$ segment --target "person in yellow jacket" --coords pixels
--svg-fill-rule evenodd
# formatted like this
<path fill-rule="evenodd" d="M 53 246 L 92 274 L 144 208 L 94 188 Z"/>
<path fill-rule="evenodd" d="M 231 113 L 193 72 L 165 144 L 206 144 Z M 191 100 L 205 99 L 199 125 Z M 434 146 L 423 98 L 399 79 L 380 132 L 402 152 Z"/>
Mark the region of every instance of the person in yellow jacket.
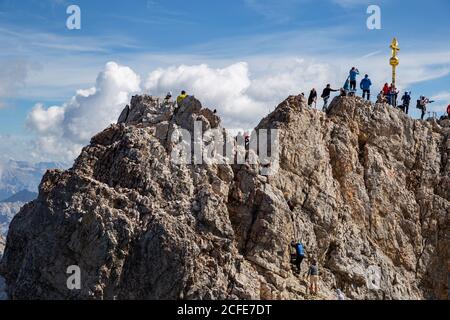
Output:
<path fill-rule="evenodd" d="M 182 91 L 180 95 L 177 98 L 177 104 L 179 108 L 181 102 L 187 97 L 187 95 L 186 91 Z"/>

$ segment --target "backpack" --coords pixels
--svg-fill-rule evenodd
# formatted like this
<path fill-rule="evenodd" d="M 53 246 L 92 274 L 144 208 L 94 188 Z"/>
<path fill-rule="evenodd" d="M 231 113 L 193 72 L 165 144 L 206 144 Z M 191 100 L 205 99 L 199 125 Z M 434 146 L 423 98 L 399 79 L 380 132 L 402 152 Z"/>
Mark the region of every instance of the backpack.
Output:
<path fill-rule="evenodd" d="M 416 108 L 419 109 L 423 109 L 423 106 L 421 104 L 421 100 L 417 100 L 417 104 Z"/>
<path fill-rule="evenodd" d="M 297 254 L 300 256 L 304 256 L 304 254 L 305 254 L 303 245 L 300 243 L 298 244 L 297 245 Z"/>

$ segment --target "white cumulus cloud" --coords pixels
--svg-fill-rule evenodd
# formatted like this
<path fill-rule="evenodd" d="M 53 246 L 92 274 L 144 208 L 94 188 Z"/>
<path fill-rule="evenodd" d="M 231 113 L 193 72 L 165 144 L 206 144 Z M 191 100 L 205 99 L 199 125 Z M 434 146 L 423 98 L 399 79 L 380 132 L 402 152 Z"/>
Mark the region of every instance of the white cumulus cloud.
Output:
<path fill-rule="evenodd" d="M 297 58 L 269 61 L 261 60 L 254 63 L 265 65 L 262 69 L 255 66 L 255 70 L 261 69 L 255 76 L 251 76 L 249 64 L 245 62 L 239 62 L 223 68 L 212 68 L 205 64 L 188 66 L 184 65 L 158 69 L 150 73 L 144 85 L 146 91 L 153 95 L 162 96 L 168 91 L 180 92 L 182 90 L 187 90 L 189 94 L 194 94 L 206 106 L 213 109 L 217 109 L 224 122 L 224 126 L 230 129 L 244 128 L 246 129 L 254 127 L 268 112 L 289 95 L 293 94 L 297 95 L 303 90 L 316 86 L 318 92 L 327 83 L 329 72 L 329 65 Z"/>
<path fill-rule="evenodd" d="M 63 159 L 70 160 L 77 156 L 81 149 L 89 140 L 95 134 L 115 121 L 124 107 L 129 101 L 132 94 L 140 90 L 140 77 L 131 69 L 113 62 L 109 62 L 98 76 L 94 87 L 86 90 L 79 90 L 71 100 L 61 106 L 54 106 L 46 108 L 41 104 L 36 105 L 29 114 L 27 118 L 27 126 L 37 134 L 37 145 L 41 153 Z"/>

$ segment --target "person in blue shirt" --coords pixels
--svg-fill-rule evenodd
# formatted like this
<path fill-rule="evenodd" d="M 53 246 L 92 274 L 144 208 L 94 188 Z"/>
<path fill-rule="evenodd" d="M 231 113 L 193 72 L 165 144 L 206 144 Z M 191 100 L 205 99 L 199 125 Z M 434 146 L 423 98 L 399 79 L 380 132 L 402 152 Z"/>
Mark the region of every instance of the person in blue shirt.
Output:
<path fill-rule="evenodd" d="M 370 80 L 368 75 L 366 74 L 364 79 L 361 81 L 360 86 L 360 87 L 363 91 L 363 95 L 362 96 L 364 100 L 367 93 L 367 100 L 371 101 L 370 100 L 370 96 L 371 94 L 370 89 L 372 84 L 371 80 Z"/>
<path fill-rule="evenodd" d="M 350 71 L 350 76 L 349 74 L 350 80 L 350 88 L 351 90 L 356 91 L 356 87 L 357 81 L 356 82 L 357 76 L 358 74 L 359 76 L 359 70 L 355 67 L 353 67 Z"/>
<path fill-rule="evenodd" d="M 305 256 L 305 253 L 303 244 L 301 242 L 297 242 L 297 244 L 294 240 L 291 244 L 292 247 L 295 248 L 296 256 L 295 264 L 297 268 L 297 272 L 300 273 L 301 268 L 300 267 L 303 260 Z"/>

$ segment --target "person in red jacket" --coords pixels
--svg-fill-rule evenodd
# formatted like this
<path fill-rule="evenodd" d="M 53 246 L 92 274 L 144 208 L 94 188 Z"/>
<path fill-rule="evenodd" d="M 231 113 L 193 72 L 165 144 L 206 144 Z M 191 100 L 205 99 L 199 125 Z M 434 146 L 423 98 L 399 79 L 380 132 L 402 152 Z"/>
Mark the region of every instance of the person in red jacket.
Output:
<path fill-rule="evenodd" d="M 450 103 L 447 108 L 447 114 L 450 119 Z"/>
<path fill-rule="evenodd" d="M 390 88 L 388 84 L 389 83 L 385 83 L 385 84 L 382 90 L 384 95 L 385 95 L 385 97 L 389 94 L 390 90 Z"/>

